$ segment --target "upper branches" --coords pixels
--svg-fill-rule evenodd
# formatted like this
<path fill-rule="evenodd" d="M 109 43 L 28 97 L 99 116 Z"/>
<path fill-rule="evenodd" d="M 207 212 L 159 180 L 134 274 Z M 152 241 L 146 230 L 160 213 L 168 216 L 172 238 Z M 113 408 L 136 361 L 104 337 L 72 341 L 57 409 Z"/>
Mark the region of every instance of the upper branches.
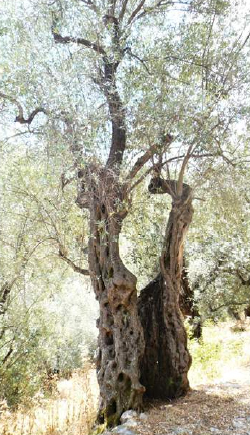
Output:
<path fill-rule="evenodd" d="M 177 4 L 188 6 L 190 3 L 186 1 L 160 0 L 155 1 L 151 6 L 150 6 L 145 7 L 146 0 L 141 0 L 135 8 L 130 15 L 128 19 L 127 24 L 128 25 L 132 24 L 134 21 L 139 19 L 151 13 L 158 12 L 159 12 L 165 9 L 164 8 L 172 5 L 173 6 Z"/>
<path fill-rule="evenodd" d="M 141 156 L 138 158 L 133 167 L 129 173 L 126 180 L 131 181 L 143 167 L 155 154 L 159 154 L 159 146 L 157 145 L 153 145 Z M 164 138 L 164 146 L 161 146 L 162 149 L 161 152 L 166 152 L 166 150 L 169 146 L 173 140 L 173 136 L 169 135 L 168 133 Z"/>
<path fill-rule="evenodd" d="M 84 4 L 90 9 L 97 13 L 99 13 L 100 12 L 98 7 L 94 1 L 90 0 L 82 0 L 80 1 Z"/>

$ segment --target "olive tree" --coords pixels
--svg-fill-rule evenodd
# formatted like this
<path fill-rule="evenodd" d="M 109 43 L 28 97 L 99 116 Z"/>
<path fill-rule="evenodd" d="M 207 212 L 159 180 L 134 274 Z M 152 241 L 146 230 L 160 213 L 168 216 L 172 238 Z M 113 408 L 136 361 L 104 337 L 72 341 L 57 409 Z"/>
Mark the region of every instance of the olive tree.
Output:
<path fill-rule="evenodd" d="M 5 86 L 0 92 L 6 118 L 10 107 L 17 123 L 21 126 L 20 134 L 28 133 L 27 142 L 42 141 L 50 161 L 51 153 L 59 158 L 66 147 L 71 153 L 68 162 L 64 161 L 61 178 L 62 190 L 77 179 L 77 205 L 89 221 L 88 268 L 77 267 L 60 245 L 59 252 L 61 258 L 82 274 L 89 275 L 100 307 L 97 370 L 101 396 L 99 421 L 112 425 L 118 422 L 123 411 L 132 408 L 140 410 L 144 393 L 156 398 L 176 397 L 186 393 L 189 387 L 187 375 L 191 360 L 187 347 L 186 333 L 179 307 L 179 298 L 184 236 L 191 221 L 193 212 L 192 200 L 195 185 L 189 187 L 187 180 L 189 173 L 196 174 L 195 184 L 199 185 L 215 167 L 218 159 L 230 165 L 230 152 L 234 149 L 230 137 L 230 129 L 244 113 L 237 89 L 244 89 L 246 78 L 242 63 L 248 43 L 246 29 L 239 33 L 238 25 L 229 26 L 228 10 L 237 15 L 237 3 L 222 1 L 153 1 L 45 0 L 41 2 L 27 1 L 27 9 L 16 8 L 13 19 L 13 2 L 5 3 L 2 30 L 2 39 L 5 45 L 3 79 Z M 139 306 L 137 302 L 136 276 L 130 271 L 121 257 L 119 243 L 124 222 L 131 210 L 134 192 L 139 184 L 152 175 L 150 194 L 165 193 L 171 196 L 172 208 L 167 225 L 160 260 L 158 281 L 150 284 L 141 294 Z M 152 383 L 149 367 L 152 363 L 154 374 Z M 8 25 L 10 18 L 13 26 L 10 31 Z"/>

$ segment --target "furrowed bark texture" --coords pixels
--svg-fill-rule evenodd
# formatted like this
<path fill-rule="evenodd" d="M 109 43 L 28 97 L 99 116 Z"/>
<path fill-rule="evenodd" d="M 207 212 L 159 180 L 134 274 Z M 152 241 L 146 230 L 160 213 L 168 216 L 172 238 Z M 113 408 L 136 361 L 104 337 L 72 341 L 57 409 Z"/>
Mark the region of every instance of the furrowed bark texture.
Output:
<path fill-rule="evenodd" d="M 165 399 L 178 397 L 186 393 L 189 388 L 187 375 L 191 362 L 191 358 L 187 348 L 187 338 L 179 305 L 180 286 L 183 256 L 183 242 L 184 236 L 192 219 L 193 212 L 191 191 L 190 187 L 184 184 L 182 194 L 178 196 L 175 194 L 176 188 L 176 181 L 167 181 L 157 178 L 152 180 L 149 189 L 151 193 L 169 193 L 172 197 L 172 207 L 167 226 L 160 263 L 160 273 L 140 294 L 138 305 L 139 314 L 144 331 L 145 343 L 145 352 L 141 367 L 141 381 L 146 388 L 146 395 L 151 398 Z"/>
<path fill-rule="evenodd" d="M 97 177 L 92 177 L 89 188 L 90 231 L 89 252 L 89 266 L 93 287 L 100 306 L 100 316 L 98 321 L 99 335 L 99 352 L 97 360 L 97 371 L 101 400 L 98 419 L 100 423 L 106 422 L 108 426 L 114 426 L 119 422 L 121 414 L 128 409 L 140 409 L 142 405 L 142 397 L 145 389 L 139 381 L 140 377 L 140 364 L 144 350 L 144 343 L 143 332 L 137 310 L 136 277 L 124 266 L 119 253 L 119 237 L 123 220 L 127 213 L 122 204 L 123 197 L 122 190 L 116 178 L 108 168 L 100 170 Z"/>

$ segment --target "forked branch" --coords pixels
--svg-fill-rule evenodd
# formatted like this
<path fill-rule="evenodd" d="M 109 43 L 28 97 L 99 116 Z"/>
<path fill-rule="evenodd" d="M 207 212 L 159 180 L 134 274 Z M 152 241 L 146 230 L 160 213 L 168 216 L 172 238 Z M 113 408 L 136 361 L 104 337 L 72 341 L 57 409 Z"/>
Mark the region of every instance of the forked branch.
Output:
<path fill-rule="evenodd" d="M 145 0 L 141 0 L 137 7 L 134 10 L 128 20 L 128 25 L 131 24 L 131 23 L 141 10 L 145 2 Z"/>
<path fill-rule="evenodd" d="M 18 110 L 18 114 L 16 117 L 15 121 L 20 123 L 21 124 L 26 124 L 30 125 L 34 119 L 37 114 L 40 113 L 48 114 L 47 110 L 41 107 L 34 109 L 28 117 L 29 118 L 24 118 L 24 111 L 22 106 L 18 100 L 13 97 L 12 97 L 1 92 L 0 93 L 0 97 L 11 102 L 12 103 L 16 106 Z"/>
<path fill-rule="evenodd" d="M 181 3 L 182 5 L 182 2 L 176 2 L 169 0 L 158 0 L 153 6 L 145 8 L 143 11 L 141 11 L 144 5 L 145 1 L 146 0 L 142 0 L 138 5 L 134 11 L 132 13 L 129 19 L 127 24 L 129 25 L 133 22 L 131 21 L 137 20 L 146 15 L 155 11 L 160 10 L 161 7 L 172 5 L 176 3 Z"/>
<path fill-rule="evenodd" d="M 157 145 L 153 145 L 140 157 L 138 158 L 133 167 L 129 173 L 127 177 L 127 180 L 132 180 L 142 168 L 150 159 L 153 155 L 157 153 L 157 150 L 159 150 L 159 146 Z M 169 134 L 165 136 L 165 144 L 169 146 L 169 144 L 173 141 L 173 137 Z M 166 149 L 162 150 L 166 152 Z"/>

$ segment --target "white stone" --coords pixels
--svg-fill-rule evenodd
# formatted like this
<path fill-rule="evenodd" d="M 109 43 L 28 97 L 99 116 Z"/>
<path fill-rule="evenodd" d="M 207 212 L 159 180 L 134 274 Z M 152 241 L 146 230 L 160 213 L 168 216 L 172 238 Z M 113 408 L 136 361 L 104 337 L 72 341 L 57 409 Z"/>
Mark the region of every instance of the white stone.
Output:
<path fill-rule="evenodd" d="M 134 432 L 129 429 L 124 425 L 122 425 L 115 427 L 112 431 L 112 435 L 114 434 L 117 435 L 136 435 L 135 432 Z"/>
<path fill-rule="evenodd" d="M 180 435 L 178 434 L 182 434 L 188 431 L 184 428 L 177 427 L 177 428 L 172 429 L 174 433 Z"/>
<path fill-rule="evenodd" d="M 136 427 L 138 424 L 135 420 L 131 419 L 129 420 L 127 420 L 122 424 L 128 427 Z"/>
<path fill-rule="evenodd" d="M 145 413 L 141 413 L 139 416 L 140 419 L 143 420 L 147 420 L 148 419 L 148 415 Z"/>
<path fill-rule="evenodd" d="M 241 420 L 234 420 L 233 422 L 233 426 L 237 428 L 241 428 L 245 427 L 245 425 L 243 421 Z"/>
<path fill-rule="evenodd" d="M 132 410 L 127 410 L 129 411 L 125 411 L 121 416 L 121 423 L 123 423 L 127 420 L 133 419 L 133 418 L 137 417 L 137 415 L 136 411 Z"/>

